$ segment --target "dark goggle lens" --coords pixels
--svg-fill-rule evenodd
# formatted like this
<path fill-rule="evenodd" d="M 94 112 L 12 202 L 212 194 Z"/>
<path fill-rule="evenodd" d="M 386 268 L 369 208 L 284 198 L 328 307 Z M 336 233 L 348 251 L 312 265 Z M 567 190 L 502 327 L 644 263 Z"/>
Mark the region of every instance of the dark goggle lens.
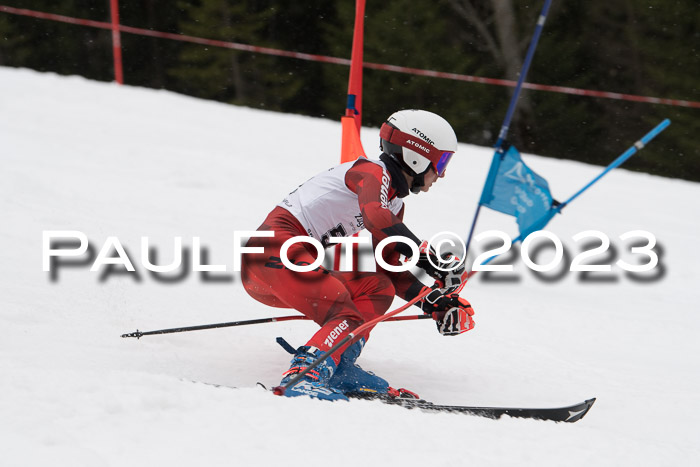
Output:
<path fill-rule="evenodd" d="M 445 174 L 444 173 L 446 168 L 454 153 L 452 152 L 443 152 L 435 167 L 437 175 L 441 177 Z"/>

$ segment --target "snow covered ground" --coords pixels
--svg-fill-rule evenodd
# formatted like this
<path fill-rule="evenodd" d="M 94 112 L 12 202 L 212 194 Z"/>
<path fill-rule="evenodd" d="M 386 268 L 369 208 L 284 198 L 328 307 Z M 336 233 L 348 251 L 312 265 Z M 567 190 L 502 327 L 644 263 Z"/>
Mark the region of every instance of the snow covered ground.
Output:
<path fill-rule="evenodd" d="M 616 170 L 551 221 L 548 229 L 562 239 L 571 256 L 582 249 L 571 237 L 584 230 L 598 230 L 610 237 L 617 256 L 598 255 L 594 260 L 612 265 L 617 258 L 644 262 L 619 235 L 640 228 L 656 235 L 661 262 L 646 281 L 636 280 L 615 266 L 602 280 L 584 280 L 573 272 L 548 282 L 537 278 L 517 259 L 513 282 L 493 282 L 477 275 L 462 293 L 476 308 L 476 329 L 457 338 L 441 338 L 430 321 L 384 323 L 376 329 L 360 363 L 400 387 L 406 387 L 435 402 L 475 405 L 560 406 L 597 396 L 596 404 L 583 421 L 567 424 L 505 418 L 497 421 L 461 415 L 414 412 L 373 402 L 328 403 L 276 397 L 254 386 L 258 381 L 275 385 L 290 358 L 273 340 L 279 335 L 300 346 L 315 329 L 314 323 L 298 321 L 130 339 L 119 338 L 126 332 L 293 314 L 290 310 L 271 310 L 247 297 L 233 268 L 233 232 L 256 229 L 266 214 L 285 194 L 312 175 L 335 164 L 339 157 L 340 125 L 331 121 L 240 108 L 174 94 L 0 67 L 0 331 L 0 437 L 2 464 L 10 466 L 297 465 L 697 465 L 700 461 L 700 332 L 698 255 L 695 248 L 700 221 L 700 184 Z M 491 149 L 463 144 L 448 171 L 429 193 L 408 198 L 406 222 L 421 237 L 443 230 L 465 235 L 491 158 Z M 91 273 L 89 261 L 54 269 L 55 276 L 42 270 L 42 231 L 69 230 L 85 232 L 95 255 L 111 235 L 117 237 L 133 261 L 137 274 L 103 268 Z M 209 264 L 227 265 L 216 282 L 193 272 L 153 276 L 142 266 L 140 240 L 147 235 L 162 265 L 172 261 L 174 237 L 181 236 L 187 249 L 199 236 Z M 599 172 L 600 167 L 527 155 L 525 161 L 548 180 L 556 198 L 565 199 Z M 478 230 L 500 229 L 514 234 L 513 218 L 485 211 Z M 363 129 L 364 148 L 374 157 L 378 142 L 377 128 Z M 621 142 L 620 153 L 634 142 Z M 663 134 L 651 144 L 664 145 Z M 199 382 L 240 387 L 221 388 Z"/>

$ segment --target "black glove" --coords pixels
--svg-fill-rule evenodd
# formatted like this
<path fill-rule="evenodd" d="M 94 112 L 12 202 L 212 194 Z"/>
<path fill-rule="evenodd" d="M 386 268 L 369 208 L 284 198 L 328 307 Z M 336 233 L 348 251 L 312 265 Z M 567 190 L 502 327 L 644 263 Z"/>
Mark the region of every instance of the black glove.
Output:
<path fill-rule="evenodd" d="M 438 331 L 443 335 L 451 336 L 460 334 L 474 328 L 474 322 L 472 318 L 474 312 L 470 303 L 456 294 L 444 295 L 438 290 L 434 290 L 422 300 L 421 307 L 426 314 L 431 314 L 436 323 Z"/>
<path fill-rule="evenodd" d="M 432 247 L 429 246 L 427 241 L 423 241 L 419 248 L 420 256 L 416 265 L 425 271 L 429 275 L 439 283 L 438 286 L 443 294 L 449 294 L 458 290 L 461 286 L 462 282 L 466 280 L 465 261 L 460 262 L 459 258 L 449 253 L 445 255 L 447 259 L 440 259 Z"/>

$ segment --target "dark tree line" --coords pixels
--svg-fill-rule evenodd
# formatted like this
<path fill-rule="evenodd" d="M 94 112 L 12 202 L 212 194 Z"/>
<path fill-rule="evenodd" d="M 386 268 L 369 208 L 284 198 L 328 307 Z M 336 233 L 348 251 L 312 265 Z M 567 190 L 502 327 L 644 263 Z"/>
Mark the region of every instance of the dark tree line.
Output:
<path fill-rule="evenodd" d="M 640 95 L 700 101 L 700 10 L 696 0 L 615 0 L 584 2 L 554 1 L 528 77 L 529 82 Z M 516 80 L 543 1 L 513 0 L 367 0 L 365 23 L 365 61 L 488 77 Z M 125 83 L 168 90 L 245 106 L 337 119 L 344 113 L 348 67 L 132 35 L 122 34 Z M 674 123 L 652 144 L 629 161 L 624 167 L 670 177 L 700 180 L 700 148 L 695 139 L 700 132 L 700 109 L 524 90 L 508 137 L 523 151 L 605 165 L 665 117 Z M 299 2 L 276 0 L 120 0 L 120 18 L 123 25 L 322 55 L 350 58 L 355 0 L 306 0 Z M 453 124 L 461 141 L 482 145 L 494 144 L 512 92 L 511 88 L 367 69 L 364 75 L 363 124 L 377 126 L 395 109 L 417 107 L 441 113 Z M 0 65 L 26 67 L 108 81 L 113 79 L 110 31 L 0 13 Z M 109 0 L 0 0 L 0 4 L 101 21 L 109 21 Z"/>

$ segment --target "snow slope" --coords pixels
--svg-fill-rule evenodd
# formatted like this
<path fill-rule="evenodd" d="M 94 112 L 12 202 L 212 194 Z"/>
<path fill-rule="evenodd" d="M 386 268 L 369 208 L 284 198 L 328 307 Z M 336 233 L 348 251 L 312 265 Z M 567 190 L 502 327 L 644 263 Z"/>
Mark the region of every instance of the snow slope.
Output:
<path fill-rule="evenodd" d="M 636 261 L 619 235 L 639 228 L 654 233 L 661 247 L 661 262 L 647 282 L 634 281 L 616 266 L 605 281 L 583 281 L 573 272 L 551 282 L 541 281 L 516 260 L 515 282 L 488 282 L 476 276 L 463 293 L 476 307 L 476 329 L 456 338 L 442 338 L 428 321 L 381 324 L 359 362 L 399 387 L 408 387 L 434 402 L 482 405 L 559 406 L 596 396 L 599 400 L 585 419 L 572 425 L 504 418 L 498 421 L 460 415 L 415 412 L 371 402 L 331 403 L 276 397 L 254 386 L 258 381 L 275 385 L 290 358 L 273 340 L 279 335 L 300 346 L 315 329 L 314 323 L 298 321 L 121 340 L 125 332 L 292 314 L 290 310 L 270 310 L 247 296 L 233 270 L 233 231 L 254 230 L 282 196 L 312 175 L 335 164 L 339 154 L 340 128 L 335 122 L 229 106 L 174 94 L 0 67 L 0 245 L 0 441 L 3 465 L 18 466 L 287 465 L 691 465 L 700 462 L 698 442 L 700 400 L 698 256 L 694 247 L 700 225 L 700 184 L 616 170 L 570 206 L 548 226 L 575 255 L 581 248 L 571 237 L 588 229 L 608 234 L 620 257 Z M 429 193 L 408 198 L 406 222 L 421 237 L 443 230 L 466 234 L 491 156 L 491 149 L 462 144 L 447 174 Z M 127 250 L 138 274 L 90 272 L 90 262 L 59 268 L 55 280 L 42 269 L 42 231 L 73 230 L 84 232 L 96 254 L 110 236 L 116 236 Z M 191 271 L 167 283 L 145 270 L 140 261 L 142 236 L 148 236 L 162 265 L 173 259 L 173 237 L 180 236 L 188 249 L 196 236 L 209 253 L 207 262 L 228 267 L 214 282 Z M 527 155 L 526 162 L 549 181 L 554 195 L 563 200 L 598 173 L 600 167 Z M 478 230 L 499 229 L 514 233 L 513 218 L 486 211 Z M 372 155 L 377 147 L 377 128 L 363 129 L 364 148 Z M 240 387 L 222 388 L 193 381 Z M 621 142 L 620 153 L 634 142 Z"/>

